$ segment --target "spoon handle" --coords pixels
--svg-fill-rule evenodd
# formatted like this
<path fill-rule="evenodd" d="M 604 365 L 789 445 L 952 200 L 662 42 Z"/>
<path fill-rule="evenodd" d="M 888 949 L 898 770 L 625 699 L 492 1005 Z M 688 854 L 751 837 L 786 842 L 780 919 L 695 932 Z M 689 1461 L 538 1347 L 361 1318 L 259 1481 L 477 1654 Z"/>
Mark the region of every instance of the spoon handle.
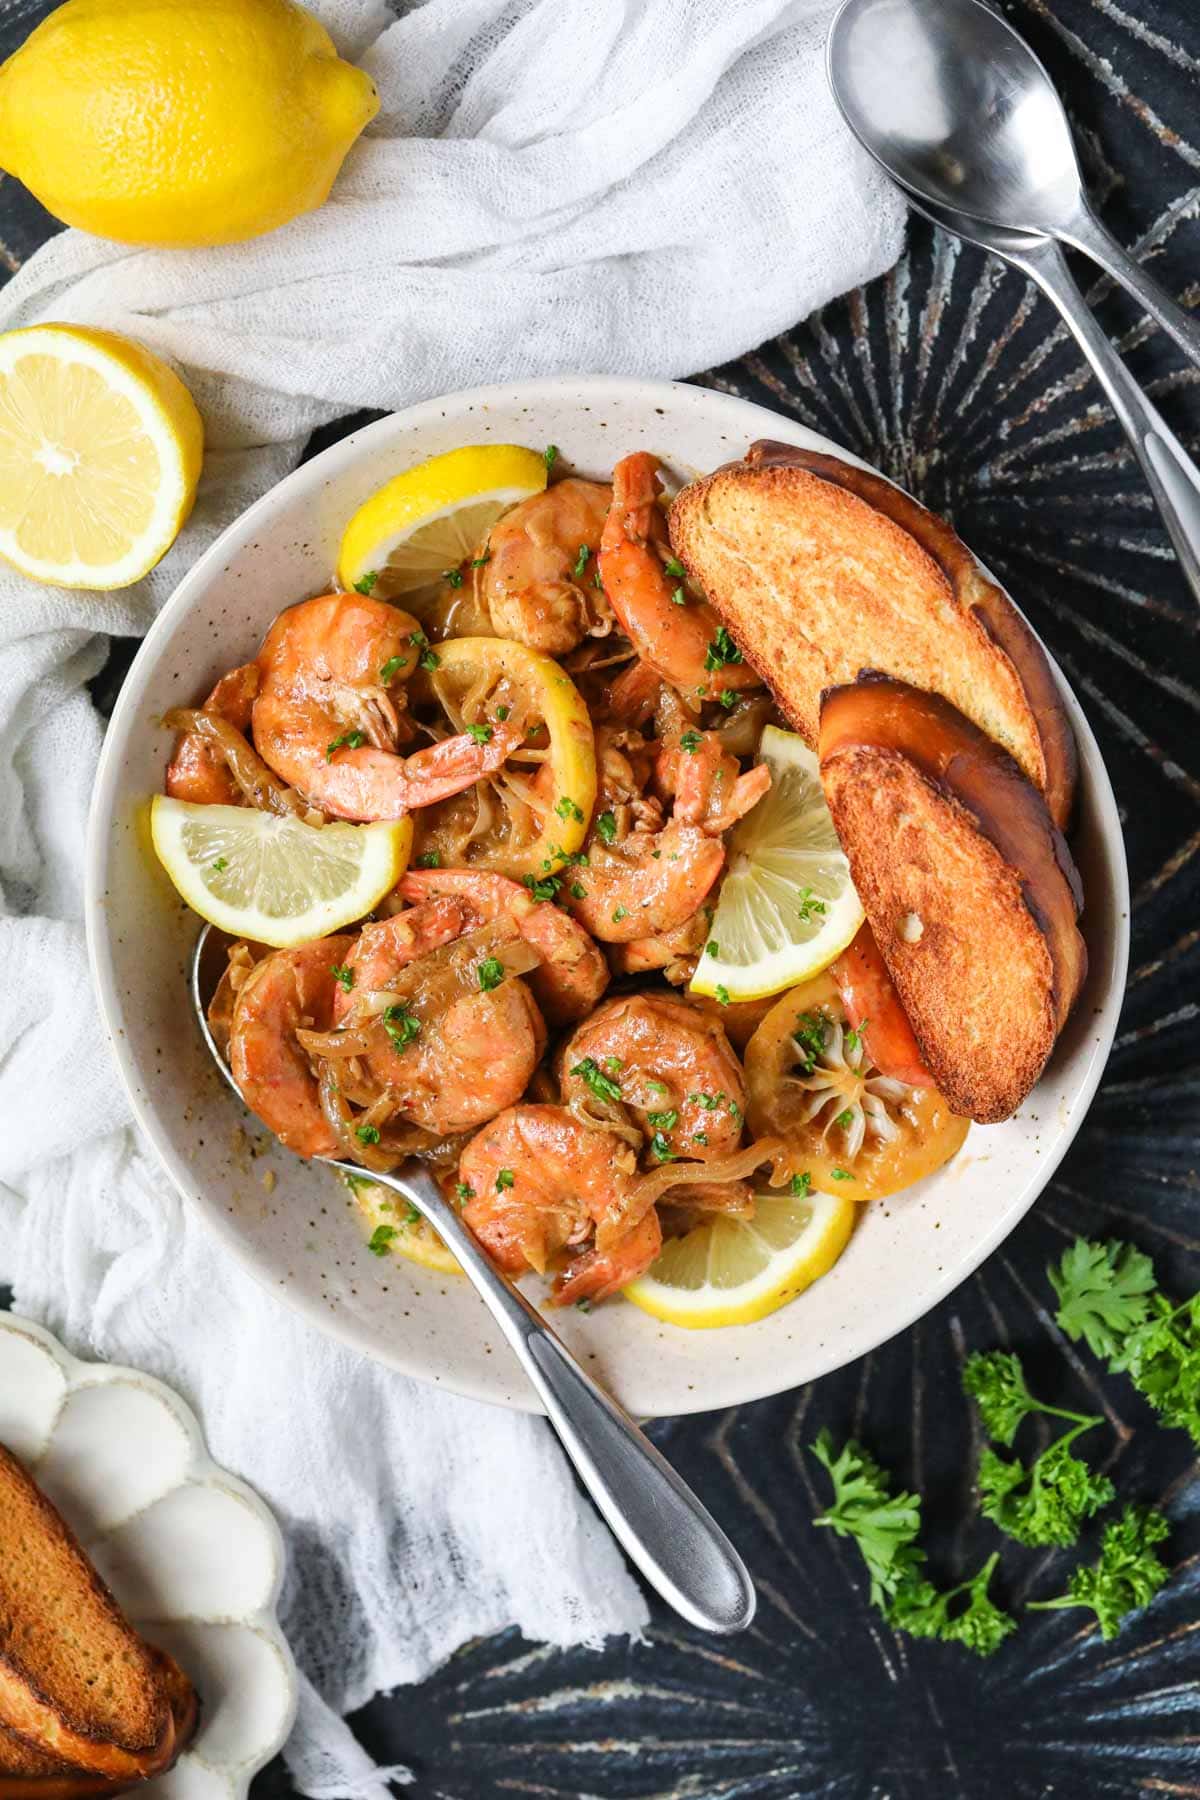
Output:
<path fill-rule="evenodd" d="M 1072 223 L 1070 230 L 1060 234 L 1071 244 L 1084 252 L 1142 305 L 1150 316 L 1174 341 L 1196 365 L 1200 367 L 1200 325 L 1173 300 L 1162 287 L 1117 241 L 1089 208 L 1085 206 Z"/>
<path fill-rule="evenodd" d="M 1111 343 L 1093 317 L 1071 275 L 1058 245 L 1048 237 L 1016 259 L 1058 308 L 1106 394 L 1138 458 L 1192 592 L 1200 601 L 1200 471 L 1113 349 Z M 1181 313 L 1180 319 L 1191 332 L 1190 323 Z"/>
<path fill-rule="evenodd" d="M 704 1630 L 729 1633 L 748 1627 L 754 1615 L 757 1596 L 747 1569 L 727 1537 L 690 1489 L 627 1414 L 592 1379 L 526 1298 L 496 1268 L 424 1170 L 408 1175 L 375 1175 L 371 1178 L 409 1200 L 437 1230 L 494 1317 L 540 1399 L 580 1479 L 628 1556 L 653 1588 L 688 1621 Z M 332 1166 L 361 1177 L 363 1170 L 339 1161 Z"/>

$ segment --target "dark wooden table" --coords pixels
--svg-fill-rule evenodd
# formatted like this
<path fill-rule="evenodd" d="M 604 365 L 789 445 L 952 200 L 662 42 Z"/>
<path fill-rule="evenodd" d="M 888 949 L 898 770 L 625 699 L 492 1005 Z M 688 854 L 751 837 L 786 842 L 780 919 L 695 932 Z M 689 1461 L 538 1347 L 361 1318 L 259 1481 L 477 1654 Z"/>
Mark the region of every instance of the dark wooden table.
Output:
<path fill-rule="evenodd" d="M 762 1596 L 754 1629 L 728 1644 L 709 1640 L 657 1609 L 645 1643 L 556 1653 L 507 1634 L 467 1646 L 419 1688 L 376 1698 L 352 1723 L 379 1761 L 411 1764 L 419 1800 L 526 1795 L 745 1800 L 973 1800 L 1200 1795 L 1200 1481 L 1189 1441 L 1161 1430 L 1122 1378 L 1099 1379 L 1096 1364 L 1064 1343 L 1049 1316 L 1045 1266 L 1077 1232 L 1129 1236 L 1154 1255 L 1163 1285 L 1183 1295 L 1200 1285 L 1200 662 L 1196 605 L 1177 572 L 1141 476 L 1108 410 L 1051 308 L 1015 275 L 915 223 L 898 269 L 733 365 L 697 377 L 827 430 L 944 513 L 1008 583 L 1074 684 L 1108 761 L 1127 836 L 1133 892 L 1133 970 L 1114 1055 L 1088 1121 L 1038 1206 L 982 1271 L 901 1338 L 815 1386 L 716 1415 L 659 1423 L 653 1434 L 743 1547 Z M 815 1468 L 803 1449 L 822 1424 L 859 1434 L 926 1496 L 938 1577 L 974 1568 L 999 1540 L 972 1515 L 973 1427 L 957 1380 L 963 1351 L 1003 1343 L 1019 1349 L 1046 1397 L 1108 1415 L 1108 1465 L 1122 1495 L 1159 1503 L 1171 1515 L 1174 1582 L 1107 1646 L 1075 1613 L 1032 1614 L 992 1660 L 895 1637 L 870 1609 L 857 1559 L 812 1526 Z M 1038 48 L 1068 101 L 1091 187 L 1108 223 L 1188 307 L 1200 303 L 1200 3 L 1196 0 L 1015 0 L 1004 8 Z M 1183 441 L 1200 452 L 1200 376 L 1127 300 L 1080 268 L 1100 319 Z M 0 182 L 0 263 L 14 271 L 56 225 L 14 182 Z M 1071 1556 L 1005 1548 L 1001 1589 L 1010 1606 L 1061 1585 Z M 0 50 L 9 51 L 50 6 L 39 0 L 0 0 Z M 256 1800 L 291 1791 L 279 1763 L 258 1778 Z M 128 661 L 116 646 L 108 690 Z"/>

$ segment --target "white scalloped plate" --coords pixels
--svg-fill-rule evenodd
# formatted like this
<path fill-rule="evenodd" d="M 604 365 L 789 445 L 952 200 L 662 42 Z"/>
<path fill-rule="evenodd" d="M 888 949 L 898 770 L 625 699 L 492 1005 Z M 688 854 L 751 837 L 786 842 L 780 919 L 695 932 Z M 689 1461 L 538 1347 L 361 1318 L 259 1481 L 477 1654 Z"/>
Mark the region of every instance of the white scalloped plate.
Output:
<path fill-rule="evenodd" d="M 252 1777 L 281 1747 L 291 1728 L 296 1708 L 296 1670 L 275 1613 L 284 1567 L 283 1542 L 274 1518 L 256 1494 L 209 1459 L 196 1418 L 178 1396 L 155 1379 L 130 1368 L 78 1361 L 38 1324 L 0 1313 L 0 1441 L 19 1457 L 73 1530 L 128 1617 L 147 1640 L 169 1651 L 193 1681 L 202 1702 L 198 1732 L 173 1769 L 137 1789 L 148 1800 L 244 1800 Z"/>

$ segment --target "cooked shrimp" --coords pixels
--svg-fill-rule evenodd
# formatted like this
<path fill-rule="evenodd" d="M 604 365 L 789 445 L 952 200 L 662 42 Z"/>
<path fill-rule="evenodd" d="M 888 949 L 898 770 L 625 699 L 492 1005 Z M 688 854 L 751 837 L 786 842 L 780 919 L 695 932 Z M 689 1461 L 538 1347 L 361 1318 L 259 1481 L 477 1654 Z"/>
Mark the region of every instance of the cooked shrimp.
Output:
<path fill-rule="evenodd" d="M 463 1212 L 464 1220 L 500 1267 L 513 1274 L 530 1267 L 542 1273 L 565 1252 L 582 1251 L 559 1279 L 555 1295 L 557 1305 L 604 1297 L 642 1272 L 657 1255 L 662 1237 L 654 1209 L 637 1210 L 635 1155 L 618 1135 L 581 1124 L 560 1106 L 527 1104 L 502 1113 L 472 1139 L 460 1158 L 459 1179 L 471 1191 Z"/>
<path fill-rule="evenodd" d="M 391 819 L 457 793 L 499 768 L 524 731 L 521 722 L 479 725 L 475 733 L 448 738 L 402 758 L 395 748 L 407 731 L 391 690 L 415 668 L 421 639 L 416 620 L 386 603 L 355 594 L 327 595 L 289 608 L 272 625 L 258 658 L 262 685 L 253 707 L 253 732 L 258 752 L 276 773 L 328 814 L 358 820 Z"/>
<path fill-rule="evenodd" d="M 373 995 L 392 992 L 402 971 L 416 970 L 417 980 L 406 984 L 404 1002 L 396 1007 L 401 1021 L 362 1055 L 371 1077 L 394 1101 L 397 1114 L 439 1136 L 472 1129 L 512 1104 L 524 1092 L 545 1047 L 545 1028 L 534 999 L 522 979 L 504 980 L 485 992 L 474 969 L 448 993 L 433 971 L 427 987 L 421 983 L 421 963 L 435 950 L 452 943 L 477 925 L 476 915 L 458 898 L 443 895 L 401 914 L 365 925 L 345 962 L 345 973 L 332 1007 L 335 1025 L 353 1026 Z"/>
<path fill-rule="evenodd" d="M 651 796 L 636 802 L 614 800 L 626 779 L 636 779 L 636 767 L 618 752 L 610 734 L 598 733 L 600 795 L 586 848 L 587 862 L 565 903 L 591 934 L 604 942 L 627 943 L 674 931 L 700 909 L 724 867 L 725 851 L 719 835 L 760 797 L 771 781 L 765 766 L 739 775 L 736 760 L 724 754 L 714 732 L 693 732 L 682 737 L 677 751 L 660 753 L 659 764 L 667 763 L 674 791 L 673 817 L 660 830 L 661 804 Z M 637 821 L 625 835 L 622 804 Z"/>
<path fill-rule="evenodd" d="M 609 972 L 603 956 L 590 935 L 569 915 L 548 901 L 536 902 L 522 885 L 501 875 L 467 869 L 409 870 L 399 884 L 398 892 L 409 901 L 421 904 L 435 896 L 454 896 L 475 915 L 476 922 L 506 921 L 539 953 L 541 965 L 529 973 L 528 982 L 548 1022 L 557 1026 L 584 1018 L 598 1002 L 609 982 Z"/>
<path fill-rule="evenodd" d="M 662 970 L 666 981 L 678 986 L 691 978 L 698 957 L 708 939 L 712 914 L 712 907 L 702 907 L 672 930 L 610 946 L 609 958 L 614 974 L 632 975 Z"/>
<path fill-rule="evenodd" d="M 166 776 L 165 792 L 174 798 L 198 804 L 240 805 L 243 801 L 242 792 L 225 762 L 197 732 L 185 732 L 180 735 Z M 205 702 L 202 710 L 225 720 L 243 734 L 250 729 L 253 704 L 259 690 L 260 672 L 255 661 L 229 671 L 220 678 Z"/>
<path fill-rule="evenodd" d="M 925 1065 L 913 1031 L 888 972 L 869 924 L 865 922 L 849 946 L 832 964 L 830 972 L 839 991 L 850 1025 L 860 1033 L 871 1061 L 882 1074 L 914 1088 L 932 1089 L 936 1086 Z"/>
<path fill-rule="evenodd" d="M 574 1032 L 559 1054 L 559 1074 L 564 1100 L 590 1104 L 598 1098 L 618 1103 L 631 1114 L 662 1163 L 678 1158 L 708 1161 L 737 1149 L 741 1140 L 746 1099 L 743 1071 L 720 1026 L 684 1000 L 668 995 L 634 994 L 607 1001 Z"/>
<path fill-rule="evenodd" d="M 556 656 L 571 652 L 588 636 L 605 636 L 612 628 L 612 614 L 597 580 L 595 556 L 613 493 L 609 486 L 569 477 L 519 503 L 492 527 L 484 550 L 473 566 L 475 593 L 486 609 L 495 633 Z"/>
<path fill-rule="evenodd" d="M 657 502 L 661 485 L 658 460 L 644 451 L 622 458 L 613 472 L 613 501 L 602 533 L 599 563 L 601 581 L 614 613 L 638 654 L 664 680 L 689 697 L 707 699 L 761 685 L 707 603 L 695 600 L 676 605 L 674 596 L 681 591 L 682 575 L 668 575 L 663 563 L 671 554 L 663 516 Z"/>
<path fill-rule="evenodd" d="M 337 982 L 332 969 L 343 962 L 355 941 L 350 936 L 320 939 L 293 949 L 275 951 L 254 966 L 237 992 L 229 1035 L 229 1066 L 245 1103 L 285 1146 L 305 1157 L 337 1155 L 337 1139 L 322 1110 L 317 1079 L 296 1034 L 302 1028 L 325 1030 L 331 1023 Z"/>

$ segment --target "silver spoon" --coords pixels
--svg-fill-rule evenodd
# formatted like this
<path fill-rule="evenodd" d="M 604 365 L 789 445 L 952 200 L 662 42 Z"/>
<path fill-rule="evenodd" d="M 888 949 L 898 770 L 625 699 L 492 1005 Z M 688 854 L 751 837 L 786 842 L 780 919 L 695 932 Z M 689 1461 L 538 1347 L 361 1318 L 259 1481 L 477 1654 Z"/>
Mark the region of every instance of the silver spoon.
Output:
<path fill-rule="evenodd" d="M 853 131 L 893 178 L 924 204 L 947 207 L 999 227 L 1043 233 L 1083 250 L 1130 292 L 1191 359 L 1200 365 L 1200 328 L 1110 235 L 1089 206 L 1066 114 L 1044 65 L 1019 33 L 983 0 L 845 0 L 831 27 L 827 50 L 829 78 L 836 99 Z"/>
<path fill-rule="evenodd" d="M 1004 259 L 1031 278 L 1057 307 L 1104 390 L 1142 468 L 1190 587 L 1200 600 L 1200 471 L 1127 369 L 1090 312 L 1052 235 L 993 224 L 914 187 L 898 169 L 908 166 L 903 155 L 892 158 L 884 125 L 895 109 L 895 89 L 907 87 L 894 68 L 888 81 L 876 66 L 874 45 L 867 47 L 865 17 L 883 13 L 883 25 L 895 15 L 927 15 L 926 0 L 846 0 L 832 27 L 828 48 L 830 80 L 849 126 L 897 183 L 912 206 L 938 226 Z M 957 21 L 964 5 L 1000 26 L 1032 61 L 1032 55 L 1022 41 L 976 0 L 945 0 L 947 18 Z M 1171 302 L 1164 302 L 1195 342 L 1200 353 L 1200 334 Z"/>
<path fill-rule="evenodd" d="M 728 1633 L 746 1629 L 756 1613 L 756 1592 L 744 1563 L 716 1521 L 628 1415 L 599 1388 L 532 1305 L 493 1265 L 425 1169 L 410 1161 L 407 1174 L 372 1174 L 372 1180 L 400 1195 L 424 1216 L 446 1243 L 496 1321 L 538 1395 L 580 1479 L 622 1547 L 650 1585 L 687 1621 L 705 1630 Z M 224 966 L 224 940 L 205 924 L 193 951 L 189 988 L 200 1031 L 221 1074 L 237 1094 L 237 1086 L 208 1026 L 207 1007 Z M 328 1157 L 328 1166 L 361 1177 L 360 1166 Z"/>

